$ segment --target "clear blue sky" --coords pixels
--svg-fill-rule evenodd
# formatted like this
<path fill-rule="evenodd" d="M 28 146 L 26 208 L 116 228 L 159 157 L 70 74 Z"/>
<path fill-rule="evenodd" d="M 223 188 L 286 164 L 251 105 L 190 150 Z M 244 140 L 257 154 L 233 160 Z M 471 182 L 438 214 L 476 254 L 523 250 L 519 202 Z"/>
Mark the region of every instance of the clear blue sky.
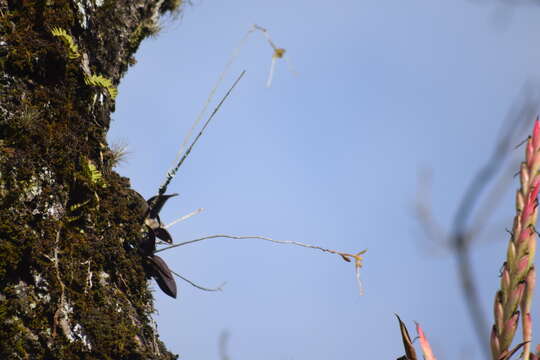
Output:
<path fill-rule="evenodd" d="M 337 257 L 311 250 L 250 240 L 215 239 L 162 253 L 172 269 L 208 287 L 228 281 L 222 293 L 204 293 L 178 280 L 180 298 L 173 300 L 156 289 L 157 322 L 163 341 L 184 359 L 218 359 L 218 339 L 223 330 L 230 332 L 229 353 L 233 360 L 252 359 L 394 359 L 404 354 L 394 313 L 398 313 L 412 329 L 414 320 L 420 322 L 440 359 L 481 359 L 458 282 L 452 253 L 426 239 L 414 215 L 418 171 L 431 168 L 433 216 L 448 230 L 459 200 L 475 172 L 489 157 L 503 119 L 525 83 L 538 81 L 540 66 L 539 7 L 508 8 L 498 2 L 425 0 L 303 1 L 205 0 L 186 7 L 180 20 L 165 20 L 159 37 L 144 42 L 132 67 L 120 86 L 109 139 L 129 144 L 128 162 L 116 170 L 131 178 L 132 186 L 146 197 L 154 195 L 177 154 L 178 148 L 232 52 L 251 25 L 255 23 L 268 28 L 275 43 L 284 48 L 298 76 L 291 75 L 283 61 L 277 64 L 272 88 L 265 87 L 272 52 L 260 33 L 252 35 L 223 85 L 228 86 L 243 68 L 248 72 L 168 189 L 182 194 L 168 203 L 161 215 L 166 223 L 202 206 L 206 211 L 172 228 L 173 239 L 178 242 L 212 234 L 263 235 L 279 239 L 301 241 L 350 252 L 368 249 L 362 274 L 366 295 L 359 297 L 352 266 Z M 512 221 L 514 181 L 487 231 L 472 252 L 486 315 L 489 319 L 507 238 L 504 230 Z"/>

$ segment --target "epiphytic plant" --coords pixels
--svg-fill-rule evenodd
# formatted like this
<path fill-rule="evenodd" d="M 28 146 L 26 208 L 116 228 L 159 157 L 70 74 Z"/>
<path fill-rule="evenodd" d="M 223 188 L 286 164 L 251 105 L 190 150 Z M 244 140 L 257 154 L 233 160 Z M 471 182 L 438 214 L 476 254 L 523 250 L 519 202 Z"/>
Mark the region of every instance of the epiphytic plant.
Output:
<path fill-rule="evenodd" d="M 168 243 L 172 243 L 172 238 L 161 222 L 159 214 L 166 201 L 179 194 L 172 194 L 170 195 L 159 195 L 149 198 L 146 203 L 147 205 L 145 212 L 145 219 L 144 224 L 146 228 L 144 235 L 139 241 L 139 253 L 146 259 L 145 267 L 149 276 L 154 278 L 162 291 L 175 299 L 177 295 L 177 287 L 171 271 L 164 260 L 153 253 L 156 251 L 156 237 Z"/>
<path fill-rule="evenodd" d="M 182 155 L 183 144 L 175 166 L 167 172 L 165 180 L 158 190 L 158 194 L 148 199 L 144 223 L 146 230 L 139 243 L 139 252 L 149 263 L 147 274 L 155 278 L 160 288 L 168 295 L 176 298 L 176 285 L 172 276 L 174 274 L 200 289 L 210 291 L 220 290 L 220 287 L 213 289 L 207 289 L 195 284 L 170 270 L 164 261 L 154 254 L 157 252 L 213 238 L 246 239 L 257 239 L 282 244 L 289 244 L 318 250 L 338 255 L 346 262 L 354 262 L 356 278 L 362 295 L 363 291 L 360 279 L 360 271 L 365 250 L 352 254 L 294 241 L 275 240 L 267 237 L 256 236 L 213 235 L 172 245 L 164 249 L 156 250 L 156 237 L 172 244 L 172 238 L 159 218 L 159 213 L 165 202 L 171 197 L 178 194 L 165 195 L 167 188 L 190 153 L 221 106 L 244 75 L 244 70 L 218 104 L 190 145 Z M 274 49 L 274 57 L 283 57 L 285 50 L 276 47 L 269 38 L 265 29 L 255 26 L 249 33 L 255 30 L 263 31 Z M 214 88 L 201 113 L 194 123 L 192 130 L 196 127 L 216 88 Z M 223 73 L 218 83 L 219 84 L 223 76 Z M 188 139 L 191 132 L 188 133 Z"/>
<path fill-rule="evenodd" d="M 275 65 L 277 60 L 285 57 L 286 49 L 277 47 L 270 37 L 268 30 L 258 25 L 254 24 L 248 30 L 242 38 L 237 46 L 232 53 L 224 68 L 210 92 L 202 108 L 190 129 L 184 139 L 177 156 L 178 160 L 182 156 L 193 133 L 202 120 L 207 111 L 210 104 L 213 101 L 215 93 L 220 86 L 233 64 L 239 56 L 241 51 L 245 45 L 250 36 L 257 31 L 262 33 L 271 47 L 273 51 L 270 70 L 267 82 L 267 87 L 270 87 L 272 82 Z M 289 64 L 290 71 L 295 73 L 292 69 Z"/>
<path fill-rule="evenodd" d="M 519 174 L 521 186 L 516 195 L 516 210 L 505 262 L 502 267 L 500 289 L 495 295 L 494 312 L 495 323 L 492 328 L 491 339 L 491 348 L 493 359 L 498 359 L 514 351 L 509 349 L 511 345 L 521 316 L 522 336 L 523 344 L 523 359 L 530 359 L 530 344 L 532 333 L 532 322 L 530 312 L 536 277 L 534 263 L 536 244 L 536 235 L 535 224 L 537 219 L 538 195 L 540 188 L 540 124 L 537 118 L 532 135 L 528 138 L 526 146 L 525 160 L 521 165 Z M 531 356 L 536 358 L 536 354 Z"/>
<path fill-rule="evenodd" d="M 151 197 L 147 202 L 148 207 L 145 213 L 145 224 L 150 231 L 154 233 L 156 237 L 168 243 L 172 243 L 172 237 L 166 229 L 160 219 L 159 214 L 162 208 L 166 201 L 172 197 L 179 195 L 175 193 L 168 195 L 159 195 Z"/>
<path fill-rule="evenodd" d="M 538 195 L 540 191 L 540 121 L 537 117 L 531 136 L 527 139 L 525 151 L 525 161 L 521 164 L 519 173 L 521 185 L 516 194 L 516 213 L 506 254 L 506 259 L 502 266 L 500 288 L 495 295 L 494 310 L 494 321 L 490 338 L 492 360 L 508 360 L 519 351 L 522 350 L 521 358 L 528 360 L 540 360 L 540 352 L 537 346 L 537 354 L 531 353 L 532 327 L 531 307 L 536 278 L 534 262 L 537 232 L 535 228 L 538 212 Z M 398 316 L 400 328 L 405 349 L 406 355 L 398 359 L 407 360 L 416 360 L 417 358 L 412 342 L 405 325 Z M 417 323 L 417 330 L 425 360 L 435 360 L 433 353 L 421 328 Z M 519 324 L 521 318 L 522 341 L 511 349 L 512 343 Z"/>

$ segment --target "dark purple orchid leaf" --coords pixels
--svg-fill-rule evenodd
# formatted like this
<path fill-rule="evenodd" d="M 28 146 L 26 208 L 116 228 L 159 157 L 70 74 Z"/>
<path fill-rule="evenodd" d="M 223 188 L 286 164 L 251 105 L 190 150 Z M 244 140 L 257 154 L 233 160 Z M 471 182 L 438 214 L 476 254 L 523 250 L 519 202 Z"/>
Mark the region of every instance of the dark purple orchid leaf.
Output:
<path fill-rule="evenodd" d="M 161 227 L 160 227 L 153 230 L 154 234 L 160 239 L 170 244 L 173 242 L 172 238 L 168 231 L 165 228 Z"/>
<path fill-rule="evenodd" d="M 152 218 L 156 218 L 158 217 L 160 212 L 166 201 L 170 198 L 179 195 L 176 193 L 168 195 L 157 195 L 150 198 L 147 201 L 148 207 L 149 205 L 147 217 Z"/>
<path fill-rule="evenodd" d="M 129 202 L 128 205 L 131 210 L 134 211 L 144 217 L 146 217 L 146 216 L 148 212 L 148 204 L 147 202 L 141 194 L 135 191 L 134 191 L 130 193 L 133 200 Z"/>
<path fill-rule="evenodd" d="M 177 289 L 175 281 L 173 276 L 165 261 L 158 256 L 152 255 L 150 258 L 152 270 L 152 274 L 161 290 L 168 295 L 176 299 L 177 293 Z"/>
<path fill-rule="evenodd" d="M 140 240 L 139 245 L 139 253 L 145 256 L 149 256 L 153 255 L 153 254 L 156 249 L 156 237 L 153 231 L 149 230 L 150 231 L 147 231 L 145 236 Z"/>

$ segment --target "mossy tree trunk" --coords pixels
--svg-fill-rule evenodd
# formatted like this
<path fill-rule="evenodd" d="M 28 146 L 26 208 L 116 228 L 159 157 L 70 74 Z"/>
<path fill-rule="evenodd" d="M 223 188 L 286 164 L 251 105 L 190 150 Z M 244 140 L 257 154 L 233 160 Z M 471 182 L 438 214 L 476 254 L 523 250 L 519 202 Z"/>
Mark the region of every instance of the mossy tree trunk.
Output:
<path fill-rule="evenodd" d="M 144 215 L 142 198 L 130 188 L 129 181 L 112 171 L 114 156 L 107 144 L 106 137 L 114 105 L 115 87 L 133 61 L 133 55 L 142 39 L 156 31 L 159 16 L 169 11 L 178 11 L 181 0 L 0 0 L 0 359 L 170 359 L 176 357 L 165 349 L 152 325 L 153 306 L 141 257 L 136 251 Z"/>

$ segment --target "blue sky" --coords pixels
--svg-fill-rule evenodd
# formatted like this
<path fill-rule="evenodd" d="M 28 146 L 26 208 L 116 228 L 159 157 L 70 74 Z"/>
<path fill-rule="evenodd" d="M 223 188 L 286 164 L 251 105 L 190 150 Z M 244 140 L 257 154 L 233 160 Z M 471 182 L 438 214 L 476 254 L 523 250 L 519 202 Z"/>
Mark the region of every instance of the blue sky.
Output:
<path fill-rule="evenodd" d="M 288 58 L 298 75 L 291 74 L 284 62 L 278 62 L 271 88 L 265 87 L 272 51 L 260 33 L 252 34 L 217 95 L 221 95 L 242 69 L 248 71 L 168 189 L 181 195 L 168 202 L 161 215 L 166 223 L 202 206 L 204 212 L 171 228 L 176 242 L 213 234 L 262 235 L 277 239 L 301 241 L 350 252 L 368 249 L 362 274 L 366 295 L 359 297 L 351 264 L 317 251 L 250 240 L 215 239 L 162 253 L 172 269 L 208 287 L 228 281 L 222 293 L 204 293 L 178 280 L 179 298 L 175 300 L 156 290 L 157 321 L 163 341 L 184 359 L 218 359 L 218 339 L 225 329 L 230 335 L 228 346 L 231 359 L 279 359 L 398 358 L 403 352 L 395 312 L 413 329 L 413 320 L 420 322 L 440 359 L 482 358 L 458 284 L 453 253 L 426 238 L 414 215 L 419 171 L 431 170 L 433 216 L 448 230 L 459 201 L 476 171 L 488 160 L 504 118 L 526 84 L 538 84 L 540 48 L 537 44 L 540 10 L 536 6 L 508 8 L 496 2 L 424 0 L 400 1 L 230 1 L 194 1 L 178 20 L 164 19 L 161 34 L 144 42 L 136 57 L 138 62 L 122 81 L 108 140 L 128 143 L 128 162 L 117 169 L 144 197 L 155 195 L 181 144 L 233 50 L 253 23 L 266 27 L 277 45 L 287 49 Z M 507 239 L 504 229 L 512 224 L 514 180 L 488 228 L 473 249 L 474 264 L 485 313 L 489 320 Z M 514 171 L 506 168 L 502 176 L 512 177 Z"/>

